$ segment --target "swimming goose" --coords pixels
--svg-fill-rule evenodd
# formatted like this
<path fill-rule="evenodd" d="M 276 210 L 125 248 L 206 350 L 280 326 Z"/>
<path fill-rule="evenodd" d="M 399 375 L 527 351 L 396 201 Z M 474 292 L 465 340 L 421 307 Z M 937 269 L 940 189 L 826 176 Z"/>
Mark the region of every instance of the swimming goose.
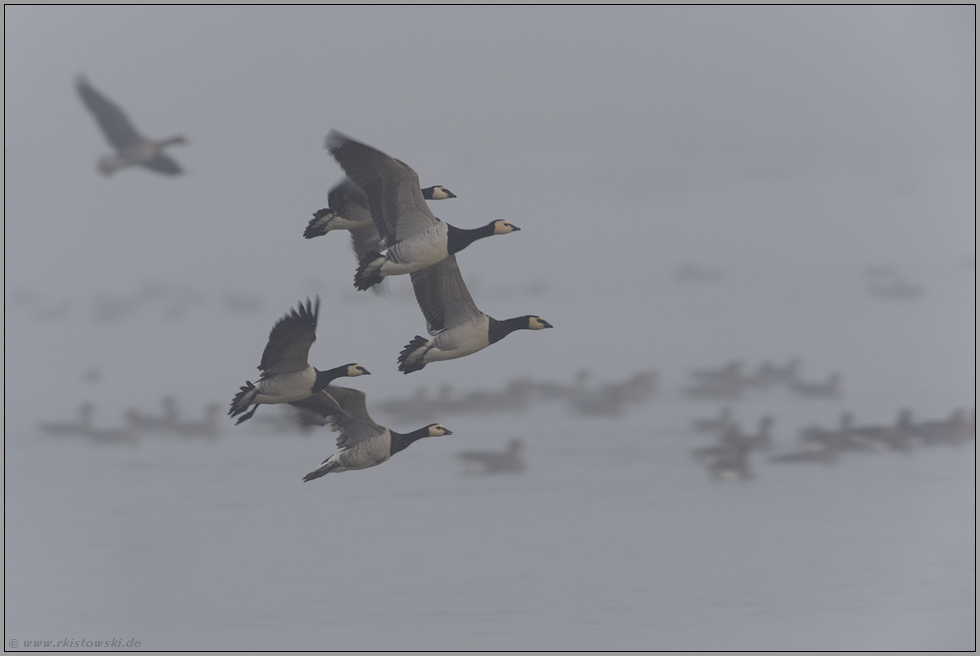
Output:
<path fill-rule="evenodd" d="M 286 403 L 303 399 L 321 390 L 337 377 L 366 375 L 370 373 L 361 365 L 354 363 L 347 364 L 325 371 L 319 371 L 308 363 L 308 353 L 315 339 L 320 300 L 317 295 L 315 307 L 309 300 L 280 319 L 272 329 L 258 369 L 262 372 L 258 386 L 248 381 L 234 397 L 228 415 L 234 416 L 244 413 L 251 404 L 252 410 L 238 419 L 236 425 L 252 417 L 260 404 Z"/>
<path fill-rule="evenodd" d="M 367 413 L 364 393 L 358 390 L 335 386 L 331 386 L 292 405 L 316 412 L 328 420 L 333 430 L 340 433 L 336 444 L 342 450 L 326 459 L 320 467 L 306 475 L 303 480 L 308 481 L 321 477 L 329 473 L 369 468 L 383 463 L 421 438 L 439 436 L 452 435 L 451 431 L 436 422 L 407 434 L 398 433 L 375 423 Z"/>
<path fill-rule="evenodd" d="M 116 149 L 116 155 L 103 157 L 98 164 L 99 171 L 108 176 L 117 170 L 128 166 L 139 165 L 167 175 L 176 175 L 182 172 L 181 167 L 172 159 L 163 153 L 163 149 L 169 145 L 187 143 L 186 138 L 180 135 L 157 141 L 153 141 L 139 134 L 119 107 L 96 90 L 80 75 L 76 82 L 76 88 L 84 104 L 93 115 L 110 144 Z"/>
<path fill-rule="evenodd" d="M 456 455 L 471 473 L 487 474 L 498 473 L 518 473 L 524 471 L 525 465 L 519 453 L 523 446 L 521 440 L 515 438 L 510 440 L 507 451 L 503 452 L 469 451 L 461 452 Z"/>
<path fill-rule="evenodd" d="M 355 277 L 355 288 L 365 290 L 378 283 L 386 276 L 408 274 L 428 267 L 463 249 L 477 239 L 520 230 L 506 220 L 496 220 L 480 228 L 460 229 L 445 223 L 431 213 L 420 188 L 417 173 L 405 163 L 332 130 L 326 137 L 325 145 L 349 177 L 366 195 L 375 227 L 381 239 L 381 250 L 371 251 L 362 258 Z"/>
<path fill-rule="evenodd" d="M 79 409 L 79 422 L 51 423 L 42 423 L 38 426 L 46 432 L 53 435 L 84 434 L 92 430 L 92 420 L 95 406 L 91 403 L 83 403 Z"/>
<path fill-rule="evenodd" d="M 415 295 L 426 321 L 431 340 L 417 335 L 402 351 L 398 358 L 399 370 L 406 374 L 420 370 L 430 362 L 459 358 L 476 352 L 502 339 L 512 332 L 521 329 L 537 330 L 554 327 L 540 316 L 527 315 L 499 321 L 481 312 L 476 306 L 462 279 L 455 255 L 450 255 L 436 264 L 411 274 Z"/>

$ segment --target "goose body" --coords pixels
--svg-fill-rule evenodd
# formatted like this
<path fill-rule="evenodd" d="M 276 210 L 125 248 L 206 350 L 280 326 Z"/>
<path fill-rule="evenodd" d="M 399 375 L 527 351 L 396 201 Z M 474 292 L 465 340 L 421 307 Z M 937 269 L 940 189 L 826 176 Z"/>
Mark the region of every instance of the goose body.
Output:
<path fill-rule="evenodd" d="M 400 371 L 407 374 L 421 369 L 430 362 L 460 358 L 478 351 L 502 339 L 515 330 L 524 329 L 536 330 L 554 327 L 540 316 L 528 315 L 505 320 L 496 320 L 478 309 L 463 281 L 455 256 L 451 255 L 436 264 L 411 274 L 415 295 L 426 321 L 431 340 L 417 335 L 403 350 L 398 358 Z"/>
<path fill-rule="evenodd" d="M 81 75 L 76 82 L 76 88 L 82 101 L 98 123 L 106 138 L 116 151 L 115 155 L 103 157 L 98 164 L 99 171 L 107 176 L 121 168 L 138 165 L 168 175 L 179 175 L 183 171 L 178 163 L 162 151 L 169 145 L 186 143 L 186 138 L 180 135 L 157 141 L 146 138 L 137 131 L 119 107 L 92 87 Z"/>
<path fill-rule="evenodd" d="M 419 439 L 426 437 L 452 435 L 450 431 L 440 424 L 431 424 L 407 434 L 401 434 L 379 425 L 371 419 L 366 409 L 365 394 L 358 390 L 336 386 L 328 386 L 323 390 L 293 405 L 316 413 L 328 420 L 333 430 L 339 433 L 336 446 L 342 449 L 325 460 L 319 468 L 306 475 L 303 480 L 308 481 L 321 477 L 327 474 L 367 468 L 381 464 Z"/>
<path fill-rule="evenodd" d="M 368 289 L 388 276 L 409 274 L 433 265 L 463 249 L 477 239 L 517 231 L 517 227 L 504 220 L 496 220 L 480 228 L 462 229 L 446 224 L 431 213 L 419 184 L 417 173 L 406 164 L 384 153 L 332 130 L 325 139 L 325 146 L 355 184 L 367 197 L 372 220 L 380 239 L 381 250 L 368 252 L 361 260 L 355 278 L 355 287 L 360 290 Z"/>
<path fill-rule="evenodd" d="M 315 306 L 307 299 L 306 305 L 301 304 L 277 322 L 271 332 L 259 366 L 262 373 L 257 386 L 248 380 L 233 399 L 228 415 L 233 416 L 242 415 L 236 423 L 240 423 L 252 417 L 259 404 L 288 403 L 301 400 L 322 389 L 338 377 L 370 374 L 362 365 L 351 363 L 324 371 L 316 370 L 308 361 L 308 353 L 314 341 L 320 302 L 317 296 Z M 253 406 L 250 412 L 243 414 L 249 406 Z"/>
<path fill-rule="evenodd" d="M 503 452 L 481 451 L 466 451 L 458 453 L 457 456 L 471 473 L 483 474 L 504 473 L 518 473 L 524 471 L 525 465 L 520 455 L 523 444 L 519 439 L 511 439 L 507 450 Z"/>

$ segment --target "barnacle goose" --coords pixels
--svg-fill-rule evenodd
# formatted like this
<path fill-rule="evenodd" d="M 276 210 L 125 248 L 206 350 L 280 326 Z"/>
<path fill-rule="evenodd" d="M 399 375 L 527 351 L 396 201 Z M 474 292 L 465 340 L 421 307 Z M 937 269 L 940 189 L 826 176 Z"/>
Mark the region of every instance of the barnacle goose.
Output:
<path fill-rule="evenodd" d="M 538 330 L 554 327 L 540 316 L 527 315 L 504 320 L 495 320 L 478 309 L 463 281 L 455 256 L 450 255 L 436 264 L 411 274 L 415 295 L 426 321 L 431 340 L 418 335 L 403 349 L 398 358 L 399 370 L 406 374 L 420 370 L 430 362 L 459 358 L 476 352 L 502 339 L 512 332 L 521 329 Z"/>
<path fill-rule="evenodd" d="M 349 177 L 366 195 L 372 219 L 381 240 L 380 250 L 371 250 L 361 260 L 355 278 L 355 288 L 365 290 L 378 283 L 386 276 L 411 273 L 432 265 L 463 249 L 477 239 L 520 230 L 506 220 L 497 220 L 476 229 L 460 229 L 445 223 L 431 213 L 420 188 L 417 173 L 406 164 L 336 131 L 332 131 L 326 136 L 325 145 Z"/>
<path fill-rule="evenodd" d="M 320 372 L 308 363 L 308 353 L 315 338 L 320 302 L 318 295 L 314 306 L 309 300 L 280 319 L 272 329 L 258 369 L 262 372 L 257 386 L 248 380 L 233 399 L 228 415 L 234 416 L 244 413 L 250 405 L 254 406 L 251 411 L 241 416 L 235 424 L 239 424 L 252 417 L 260 404 L 286 403 L 303 399 L 321 390 L 337 377 L 365 375 L 371 373 L 355 362 Z"/>
<path fill-rule="evenodd" d="M 515 438 L 510 440 L 508 448 L 505 452 L 481 451 L 466 451 L 458 453 L 457 456 L 470 473 L 477 474 L 512 473 L 521 473 L 525 468 L 525 464 L 519 453 L 523 446 L 520 439 Z"/>
<path fill-rule="evenodd" d="M 83 76 L 79 76 L 76 82 L 76 88 L 84 104 L 95 118 L 109 143 L 117 150 L 115 155 L 103 157 L 98 164 L 98 170 L 107 176 L 121 168 L 137 165 L 168 175 L 179 175 L 182 171 L 178 163 L 163 153 L 163 149 L 169 145 L 187 143 L 186 138 L 180 135 L 157 141 L 151 140 L 141 135 L 133 126 L 119 107 L 88 84 Z"/>
<path fill-rule="evenodd" d="M 380 237 L 372 221 L 367 198 L 361 190 L 349 178 L 345 178 L 335 185 L 330 191 L 328 198 L 329 207 L 316 211 L 304 231 L 304 238 L 309 239 L 325 235 L 332 230 L 348 230 L 351 236 L 351 245 L 358 263 L 370 252 L 380 252 L 383 248 Z M 440 185 L 421 189 L 423 197 L 427 200 L 441 200 L 457 197 L 451 191 Z M 375 291 L 382 288 L 374 286 Z"/>
<path fill-rule="evenodd" d="M 381 464 L 419 439 L 429 437 L 452 435 L 451 431 L 440 424 L 431 424 L 407 434 L 401 434 L 379 425 L 368 414 L 365 404 L 365 395 L 362 391 L 338 386 L 328 386 L 323 390 L 303 400 L 291 404 L 314 412 L 328 419 L 332 429 L 340 434 L 337 440 L 337 447 L 343 449 L 325 460 L 319 468 L 306 475 L 303 480 L 309 481 L 333 472 L 363 469 Z"/>

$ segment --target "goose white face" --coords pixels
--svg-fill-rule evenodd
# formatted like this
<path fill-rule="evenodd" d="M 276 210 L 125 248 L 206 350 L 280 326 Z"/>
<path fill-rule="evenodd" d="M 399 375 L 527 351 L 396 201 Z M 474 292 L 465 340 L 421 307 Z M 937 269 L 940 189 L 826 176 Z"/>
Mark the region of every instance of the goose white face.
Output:
<path fill-rule="evenodd" d="M 509 222 L 504 220 L 498 220 L 494 222 L 494 234 L 497 235 L 507 234 L 514 231 L 519 231 L 520 229 Z"/>
<path fill-rule="evenodd" d="M 529 329 L 536 330 L 548 328 L 554 327 L 548 322 L 542 318 L 537 316 L 533 316 L 529 318 Z"/>
<path fill-rule="evenodd" d="M 348 366 L 348 377 L 354 377 L 364 375 L 370 375 L 370 372 L 362 366 L 358 364 L 353 364 Z"/>
<path fill-rule="evenodd" d="M 452 198 L 456 198 L 456 195 L 454 194 L 446 188 L 440 185 L 432 187 L 432 200 L 440 200 Z"/>
<path fill-rule="evenodd" d="M 434 424 L 429 427 L 428 436 L 441 436 L 452 435 L 453 433 L 442 425 L 440 424 Z"/>

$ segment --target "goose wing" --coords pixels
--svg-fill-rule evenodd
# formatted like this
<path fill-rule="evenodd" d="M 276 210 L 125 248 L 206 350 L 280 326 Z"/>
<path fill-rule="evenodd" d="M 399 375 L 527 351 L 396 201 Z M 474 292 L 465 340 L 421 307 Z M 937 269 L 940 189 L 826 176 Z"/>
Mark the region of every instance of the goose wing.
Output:
<path fill-rule="evenodd" d="M 139 163 L 145 167 L 169 175 L 177 175 L 182 173 L 182 169 L 178 163 L 167 155 L 160 153 L 150 160 Z"/>
<path fill-rule="evenodd" d="M 374 422 L 368 414 L 366 408 L 364 392 L 355 389 L 330 385 L 323 390 L 323 394 L 330 397 L 330 401 L 319 401 L 320 410 L 329 411 L 328 415 L 323 415 L 330 423 L 332 430 L 338 432 L 337 447 L 344 449 L 350 448 L 361 442 L 381 436 L 386 432 L 385 428 Z"/>
<path fill-rule="evenodd" d="M 373 148 L 332 130 L 326 137 L 325 146 L 344 170 L 347 175 L 366 195 L 374 224 L 379 234 L 389 245 L 441 223 L 430 211 L 421 191 L 417 173 L 408 165 Z"/>
<path fill-rule="evenodd" d="M 475 304 L 462 278 L 455 255 L 451 255 L 436 264 L 410 274 L 417 302 L 427 322 L 428 331 L 432 336 L 445 329 L 461 324 L 482 314 Z"/>
<path fill-rule="evenodd" d="M 84 104 L 95 118 L 110 144 L 118 150 L 142 141 L 143 137 L 136 131 L 124 113 L 118 106 L 101 94 L 88 84 L 84 77 L 78 77 L 76 84 L 77 90 Z"/>
<path fill-rule="evenodd" d="M 328 204 L 331 209 L 351 221 L 364 221 L 370 223 L 371 218 L 368 200 L 363 191 L 352 181 L 348 178 L 344 178 L 331 189 L 328 196 Z"/>
<path fill-rule="evenodd" d="M 308 298 L 305 307 L 301 302 L 298 308 L 285 315 L 276 323 L 271 332 L 259 366 L 264 376 L 304 370 L 308 365 L 308 353 L 315 339 L 320 300 L 318 295 L 314 306 Z"/>

